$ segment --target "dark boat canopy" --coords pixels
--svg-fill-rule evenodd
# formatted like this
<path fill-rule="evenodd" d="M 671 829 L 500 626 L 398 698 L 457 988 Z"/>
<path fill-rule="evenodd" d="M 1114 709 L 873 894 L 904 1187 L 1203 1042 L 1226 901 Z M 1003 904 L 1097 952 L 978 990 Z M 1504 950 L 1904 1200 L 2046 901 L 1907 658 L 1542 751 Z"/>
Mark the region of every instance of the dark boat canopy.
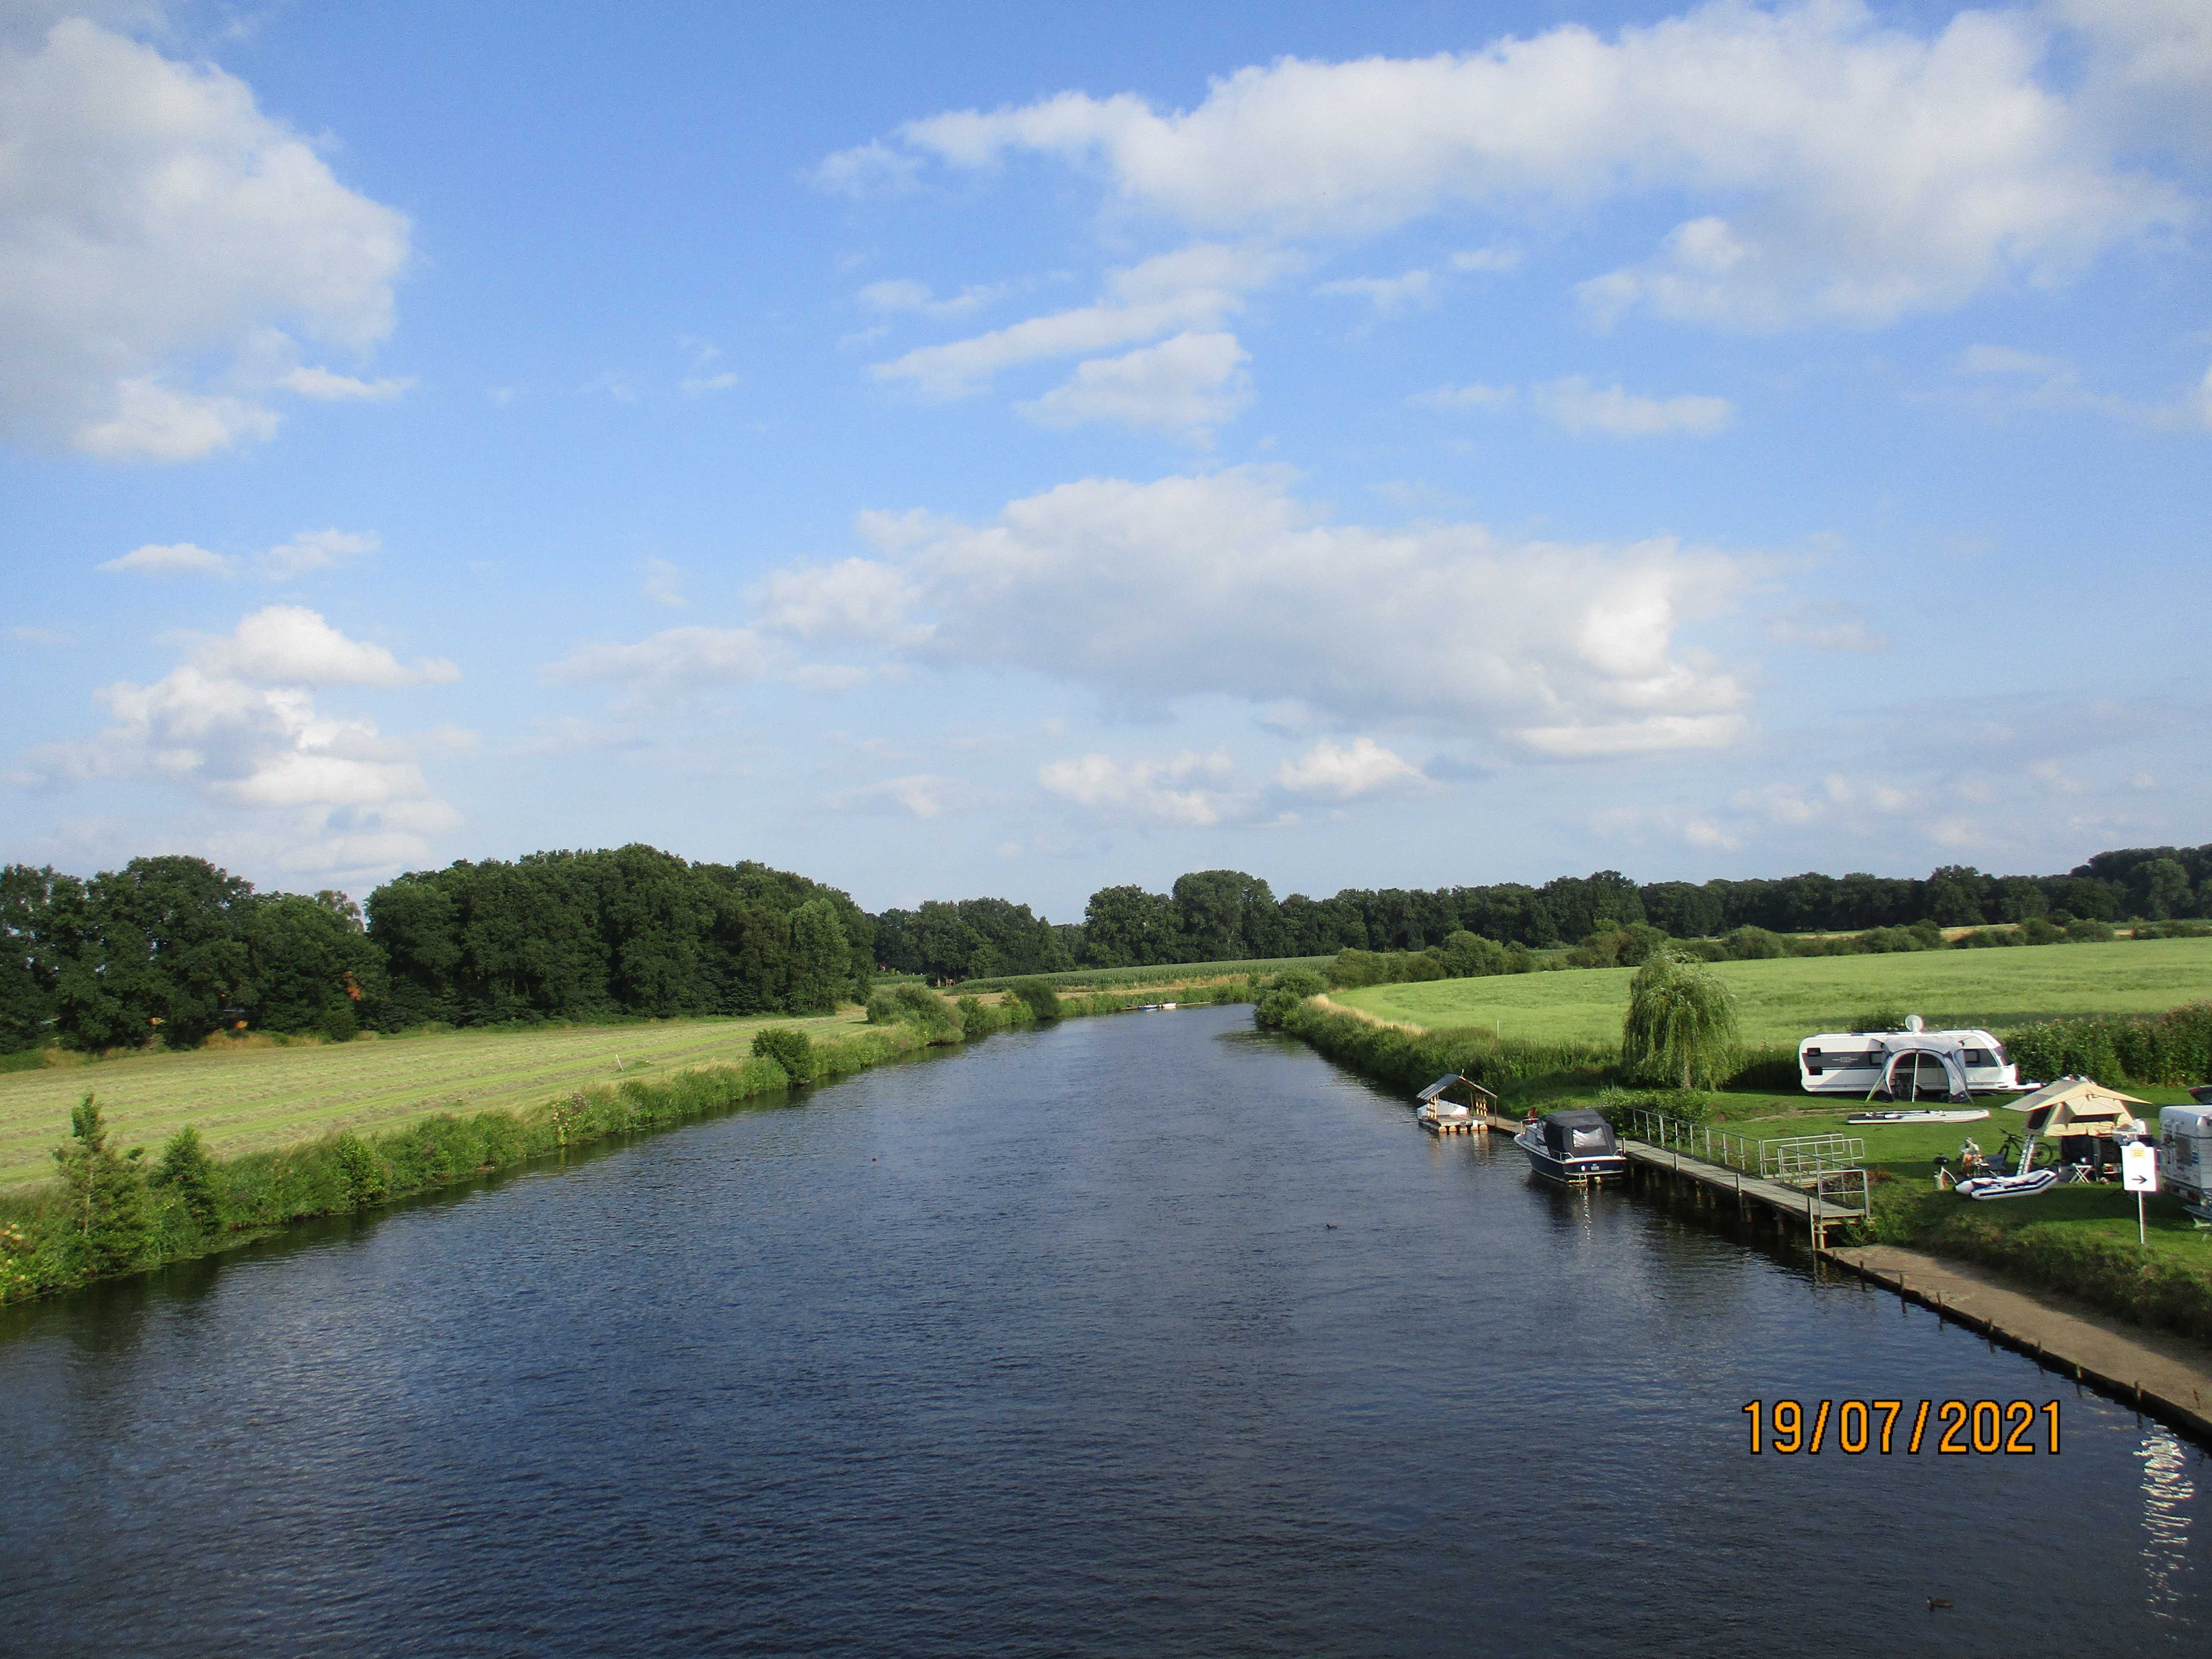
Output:
<path fill-rule="evenodd" d="M 1540 1132 L 1546 1146 L 1554 1156 L 1565 1158 L 1611 1156 L 1619 1151 L 1612 1127 L 1600 1113 L 1587 1109 L 1573 1109 L 1547 1114 L 1540 1119 Z"/>

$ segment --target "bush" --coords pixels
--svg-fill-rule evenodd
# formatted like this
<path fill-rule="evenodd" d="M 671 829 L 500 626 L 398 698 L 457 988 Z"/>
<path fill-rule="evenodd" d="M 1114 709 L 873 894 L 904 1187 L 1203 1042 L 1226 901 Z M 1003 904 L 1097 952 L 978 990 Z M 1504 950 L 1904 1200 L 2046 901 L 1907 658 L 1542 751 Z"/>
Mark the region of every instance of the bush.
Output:
<path fill-rule="evenodd" d="M 775 1060 L 794 1083 L 806 1084 L 814 1081 L 815 1072 L 813 1046 L 806 1032 L 794 1028 L 769 1027 L 755 1033 L 750 1049 L 753 1055 Z"/>
<path fill-rule="evenodd" d="M 1291 1010 L 1328 988 L 1321 975 L 1304 969 L 1293 969 L 1275 975 L 1265 982 L 1255 999 L 1255 1021 L 1261 1030 L 1282 1030 Z"/>
<path fill-rule="evenodd" d="M 149 1244 L 147 1183 L 138 1163 L 143 1148 L 119 1156 L 107 1145 L 107 1129 L 93 1094 L 88 1093 L 71 1114 L 71 1139 L 52 1153 L 59 1172 L 73 1237 L 69 1242 L 77 1271 L 86 1279 L 122 1272 L 135 1265 Z"/>
<path fill-rule="evenodd" d="M 1760 960 L 1779 958 L 1789 954 L 1788 943 L 1780 934 L 1753 926 L 1744 926 L 1725 935 L 1721 941 L 1729 960 Z"/>
<path fill-rule="evenodd" d="M 1681 1122 L 1701 1125 L 1711 1118 L 1713 1103 L 1706 1093 L 1694 1090 L 1663 1089 L 1630 1090 L 1616 1086 L 1601 1090 L 1592 1104 L 1616 1130 L 1626 1130 L 1632 1112 L 1638 1110 L 1657 1113 Z"/>
<path fill-rule="evenodd" d="M 2029 917 L 2018 925 L 2017 934 L 2021 943 L 2029 945 L 2042 945 L 2057 942 L 2065 937 L 2063 929 L 2043 917 Z"/>
<path fill-rule="evenodd" d="M 343 1182 L 349 1206 L 357 1210 L 384 1198 L 389 1188 L 388 1173 L 382 1159 L 358 1136 L 349 1131 L 335 1137 L 331 1153 Z"/>
<path fill-rule="evenodd" d="M 221 1231 L 222 1222 L 222 1206 L 216 1181 L 215 1166 L 196 1127 L 189 1125 L 179 1130 L 164 1146 L 161 1158 L 149 1178 L 155 1190 L 173 1193 L 193 1228 L 204 1236 Z"/>
<path fill-rule="evenodd" d="M 2113 930 L 2107 923 L 2091 918 L 2083 918 L 2069 922 L 2064 930 L 2066 937 L 2070 942 L 2106 942 L 2114 939 Z"/>
<path fill-rule="evenodd" d="M 1034 1018 L 1039 1020 L 1056 1020 L 1063 1017 L 1063 1011 L 1059 995 L 1048 982 L 1040 978 L 1031 977 L 1016 981 L 1007 987 L 1007 994 L 1024 1006 Z"/>
<path fill-rule="evenodd" d="M 902 1024 L 913 1027 L 930 1043 L 955 1043 L 963 1036 L 963 1024 L 956 1009 L 943 998 L 921 984 L 901 984 L 872 994 L 866 1006 L 866 1019 L 872 1024 Z"/>

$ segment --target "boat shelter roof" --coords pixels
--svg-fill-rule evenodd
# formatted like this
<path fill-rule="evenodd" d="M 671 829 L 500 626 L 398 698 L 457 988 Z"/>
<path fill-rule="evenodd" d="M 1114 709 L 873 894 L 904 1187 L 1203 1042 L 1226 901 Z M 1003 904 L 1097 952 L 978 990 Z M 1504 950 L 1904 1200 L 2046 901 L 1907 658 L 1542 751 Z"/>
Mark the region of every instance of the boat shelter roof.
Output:
<path fill-rule="evenodd" d="M 1435 1099 L 1455 1085 L 1467 1084 L 1472 1086 L 1471 1080 L 1459 1074 L 1449 1074 L 1437 1079 L 1420 1091 L 1415 1097 L 1417 1101 L 1426 1102 Z"/>
<path fill-rule="evenodd" d="M 2083 1077 L 2064 1077 L 2005 1104 L 2007 1109 L 2027 1114 L 2048 1113 L 2041 1131 L 2050 1134 L 2107 1134 L 2140 1121 L 2148 1103 Z"/>

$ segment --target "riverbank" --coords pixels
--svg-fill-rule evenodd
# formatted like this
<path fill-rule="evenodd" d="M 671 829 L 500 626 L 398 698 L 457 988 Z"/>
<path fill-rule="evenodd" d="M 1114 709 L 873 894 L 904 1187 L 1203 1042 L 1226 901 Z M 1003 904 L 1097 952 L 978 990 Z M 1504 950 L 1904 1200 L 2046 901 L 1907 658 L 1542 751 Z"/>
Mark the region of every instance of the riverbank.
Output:
<path fill-rule="evenodd" d="M 943 1000 L 944 1017 L 926 1023 L 839 1024 L 836 1035 L 785 1050 L 805 1054 L 802 1076 L 763 1054 L 692 1067 L 656 1079 L 599 1082 L 520 1105 L 466 1114 L 439 1110 L 375 1133 L 338 1128 L 280 1147 L 226 1158 L 173 1158 L 173 1139 L 160 1158 L 120 1153 L 108 1136 L 106 1186 L 89 1179 L 81 1190 L 55 1181 L 0 1194 L 0 1303 L 25 1300 L 237 1248 L 296 1223 L 372 1208 L 574 1148 L 671 1127 L 920 1053 L 1036 1024 L 1040 1018 L 1079 1018 L 1132 1011 L 1170 991 L 1189 1006 L 1249 1001 L 1251 982 L 1221 981 L 1201 986 L 1165 985 L 1028 1000 L 1015 994 Z M 825 1022 L 757 1022 L 763 1030 L 822 1030 Z M 97 1085 L 96 1067 L 71 1073 Z"/>
<path fill-rule="evenodd" d="M 1936 1130 L 1886 1129 L 1870 1167 L 1873 1212 L 1864 1244 L 1889 1244 L 2002 1274 L 2021 1285 L 2074 1297 L 2106 1314 L 2212 1345 L 2212 1235 L 2198 1231 L 2173 1199 L 2154 1196 L 2147 1206 L 2155 1248 L 2147 1252 L 2136 1245 L 2133 1197 L 2110 1188 L 2073 1187 L 2011 1205 L 1975 1205 L 1933 1190 L 1928 1176 L 1929 1150 L 1945 1139 L 1955 1149 L 1957 1125 Z M 1335 1061 L 1411 1092 L 1440 1075 L 1460 1073 L 1492 1090 L 1517 1109 L 1600 1104 L 1612 1079 L 1613 1051 L 1592 1042 L 1522 1042 L 1487 1030 L 1427 1031 L 1316 998 L 1283 1011 L 1280 1027 Z M 1754 1137 L 1822 1133 L 1839 1128 L 1841 1111 L 1825 1101 L 1813 1106 L 1757 1093 L 1716 1097 L 1729 1129 Z"/>
<path fill-rule="evenodd" d="M 2008 1345 L 2078 1382 L 2093 1384 L 2171 1426 L 2212 1445 L 2212 1350 L 2193 1342 L 2123 1326 L 2109 1315 L 2076 1300 L 2012 1285 L 1996 1274 L 1893 1245 L 1829 1249 L 1826 1255 L 1864 1279 Z"/>

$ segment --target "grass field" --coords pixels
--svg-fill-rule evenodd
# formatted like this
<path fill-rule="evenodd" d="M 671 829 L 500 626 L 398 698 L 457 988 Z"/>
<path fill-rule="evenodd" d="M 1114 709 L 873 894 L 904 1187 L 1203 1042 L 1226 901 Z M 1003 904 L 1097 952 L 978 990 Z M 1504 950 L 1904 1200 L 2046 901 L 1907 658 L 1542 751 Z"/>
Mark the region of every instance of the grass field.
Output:
<path fill-rule="evenodd" d="M 767 1024 L 797 1025 L 815 1033 L 854 1027 L 861 1017 L 854 1010 L 831 1018 L 679 1020 L 545 1030 L 457 1032 L 363 1040 L 343 1045 L 256 1047 L 140 1055 L 0 1075 L 0 1189 L 52 1176 L 51 1150 L 68 1136 L 70 1109 L 88 1091 L 95 1091 L 119 1148 L 144 1144 L 151 1155 L 178 1127 L 195 1123 L 217 1157 L 272 1149 L 339 1129 L 391 1129 L 440 1111 L 470 1112 L 531 1105 L 591 1085 L 632 1079 L 653 1083 L 702 1065 L 745 1059 L 753 1033 Z"/>
<path fill-rule="evenodd" d="M 1932 1026 L 1957 1025 L 1996 1030 L 2063 1015 L 2151 1013 L 2212 995 L 2212 939 L 2165 939 L 2021 948 L 1776 959 L 1713 964 L 1737 999 L 1741 1036 L 1748 1045 L 1791 1043 L 1878 1006 L 1923 1014 Z M 1507 1038 L 1618 1042 L 1634 969 L 1576 970 L 1381 986 L 1332 993 L 1332 1000 L 1376 1016 L 1431 1030 L 1494 1025 Z"/>

